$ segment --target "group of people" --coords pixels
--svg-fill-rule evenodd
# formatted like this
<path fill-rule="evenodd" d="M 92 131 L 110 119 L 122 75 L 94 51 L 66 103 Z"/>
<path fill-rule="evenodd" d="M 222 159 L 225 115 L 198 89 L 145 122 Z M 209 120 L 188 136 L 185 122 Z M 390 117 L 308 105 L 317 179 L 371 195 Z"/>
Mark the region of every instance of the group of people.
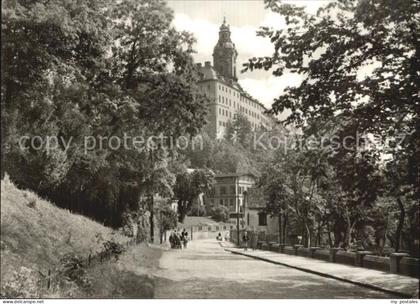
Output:
<path fill-rule="evenodd" d="M 250 247 L 254 250 L 257 248 L 258 238 L 258 233 L 255 231 L 251 231 L 249 232 L 245 230 L 242 236 L 242 241 L 243 247 L 245 251 Z"/>
<path fill-rule="evenodd" d="M 217 241 L 223 241 L 223 238 L 220 232 L 219 232 L 216 238 Z M 229 241 L 230 239 L 229 232 L 227 232 L 224 238 L 225 241 Z"/>
<path fill-rule="evenodd" d="M 187 248 L 188 242 L 189 241 L 188 232 L 184 229 L 180 232 L 175 229 L 176 230 L 172 231 L 169 237 L 169 241 L 172 249 L 183 249 Z"/>

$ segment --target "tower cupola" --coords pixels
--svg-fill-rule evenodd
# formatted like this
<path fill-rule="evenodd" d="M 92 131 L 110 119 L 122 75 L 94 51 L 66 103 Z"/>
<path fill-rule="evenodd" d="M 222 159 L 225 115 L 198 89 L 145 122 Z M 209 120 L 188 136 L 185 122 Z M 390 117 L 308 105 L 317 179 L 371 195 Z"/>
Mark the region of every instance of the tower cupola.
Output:
<path fill-rule="evenodd" d="M 236 60 L 238 54 L 236 50 L 235 45 L 231 40 L 231 35 L 230 28 L 228 24 L 227 25 L 225 17 L 223 23 L 219 29 L 219 38 L 213 52 L 213 65 L 217 72 L 223 76 L 230 79 L 237 81 L 236 68 Z"/>

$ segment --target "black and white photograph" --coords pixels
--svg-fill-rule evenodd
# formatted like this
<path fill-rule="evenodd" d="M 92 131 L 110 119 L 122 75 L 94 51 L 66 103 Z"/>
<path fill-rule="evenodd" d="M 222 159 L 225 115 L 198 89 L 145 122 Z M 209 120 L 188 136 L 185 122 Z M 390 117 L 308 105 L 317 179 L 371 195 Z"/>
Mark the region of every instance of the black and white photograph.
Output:
<path fill-rule="evenodd" d="M 1 133 L 0 302 L 36 304 L 66 302 L 99 303 L 106 299 L 112 303 L 169 302 L 191 299 L 213 303 L 217 300 L 288 303 L 364 303 L 419 304 L 420 214 L 420 0 L 3 0 L 1 6 Z"/>

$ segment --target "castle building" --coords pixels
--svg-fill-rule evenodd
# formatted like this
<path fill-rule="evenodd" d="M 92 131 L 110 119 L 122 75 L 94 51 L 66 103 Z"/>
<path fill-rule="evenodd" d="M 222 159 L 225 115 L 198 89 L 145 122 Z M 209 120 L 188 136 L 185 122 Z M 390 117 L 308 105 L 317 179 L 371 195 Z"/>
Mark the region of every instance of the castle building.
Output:
<path fill-rule="evenodd" d="M 210 135 L 217 138 L 221 138 L 225 135 L 228 122 L 233 120 L 238 113 L 242 113 L 250 121 L 253 131 L 259 128 L 266 129 L 270 129 L 272 121 L 270 116 L 263 113 L 267 109 L 257 100 L 251 97 L 238 83 L 236 61 L 238 54 L 234 44 L 231 39 L 230 27 L 226 23 L 225 19 L 219 30 L 219 38 L 213 52 L 213 66 L 209 60 L 205 62 L 204 66 L 200 63 L 197 64 L 200 74 L 200 79 L 198 83 L 201 89 L 211 101 L 209 105 L 208 124 L 208 128 Z"/>

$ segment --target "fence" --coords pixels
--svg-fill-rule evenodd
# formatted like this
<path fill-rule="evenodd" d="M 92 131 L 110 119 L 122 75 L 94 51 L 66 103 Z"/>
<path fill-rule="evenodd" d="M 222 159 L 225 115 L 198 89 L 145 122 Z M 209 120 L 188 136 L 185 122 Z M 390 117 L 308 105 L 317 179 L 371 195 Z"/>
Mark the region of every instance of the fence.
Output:
<path fill-rule="evenodd" d="M 38 281 L 38 284 L 41 289 L 45 289 L 52 292 L 56 291 L 56 289 L 61 280 L 63 279 L 59 270 L 57 269 L 48 269 L 45 273 L 38 271 L 40 278 Z M 118 259 L 118 255 L 110 251 L 102 251 L 96 254 L 90 254 L 86 257 L 79 260 L 81 266 L 85 269 L 109 261 L 113 257 L 117 258 L 114 260 L 117 261 Z M 134 239 L 130 239 L 122 244 L 126 249 L 130 247 L 139 243 L 139 242 Z"/>

